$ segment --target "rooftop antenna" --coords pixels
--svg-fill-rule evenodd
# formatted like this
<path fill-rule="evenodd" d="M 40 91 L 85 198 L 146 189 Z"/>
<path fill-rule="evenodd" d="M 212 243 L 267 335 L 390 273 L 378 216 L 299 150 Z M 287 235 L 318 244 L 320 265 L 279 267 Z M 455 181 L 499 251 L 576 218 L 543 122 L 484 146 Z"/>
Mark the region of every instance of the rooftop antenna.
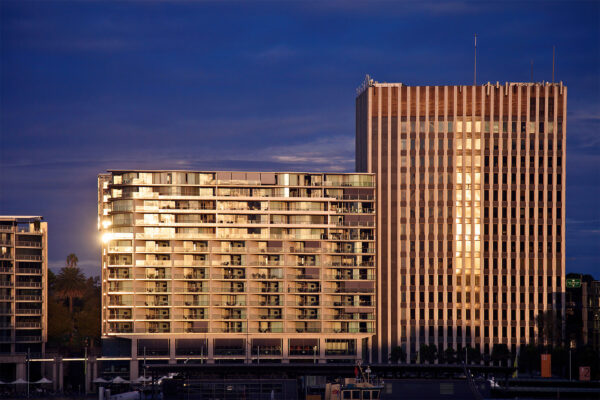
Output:
<path fill-rule="evenodd" d="M 533 59 L 531 59 L 530 62 L 531 68 L 530 66 L 531 72 L 531 80 L 532 84 L 534 82 L 533 79 Z"/>
<path fill-rule="evenodd" d="M 476 86 L 476 70 L 477 52 L 477 34 L 474 34 L 474 86 Z"/>
<path fill-rule="evenodd" d="M 555 46 L 553 46 L 553 50 L 552 67 L 552 83 L 556 82 L 555 81 Z"/>

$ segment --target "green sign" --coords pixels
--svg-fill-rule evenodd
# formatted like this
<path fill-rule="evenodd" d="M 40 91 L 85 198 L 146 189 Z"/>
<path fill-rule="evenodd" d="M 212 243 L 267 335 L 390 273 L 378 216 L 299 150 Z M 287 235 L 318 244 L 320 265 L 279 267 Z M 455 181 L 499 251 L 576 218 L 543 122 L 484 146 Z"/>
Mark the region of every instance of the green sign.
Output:
<path fill-rule="evenodd" d="M 581 288 L 581 279 L 576 279 L 572 278 L 570 279 L 566 279 L 566 288 Z"/>

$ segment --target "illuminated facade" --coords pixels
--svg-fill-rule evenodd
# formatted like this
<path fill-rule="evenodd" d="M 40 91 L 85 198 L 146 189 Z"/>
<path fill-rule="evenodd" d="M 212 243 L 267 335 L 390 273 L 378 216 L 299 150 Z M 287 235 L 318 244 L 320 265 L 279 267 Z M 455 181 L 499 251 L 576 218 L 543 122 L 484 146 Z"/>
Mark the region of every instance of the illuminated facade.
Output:
<path fill-rule="evenodd" d="M 403 346 L 410 360 L 415 361 L 421 344 L 436 345 L 439 350 L 469 346 L 489 354 L 494 344 L 507 344 L 509 349 L 537 339 L 536 318 L 543 310 L 564 310 L 565 222 L 566 87 L 561 84 L 539 83 L 507 83 L 503 85 L 411 87 L 398 83 L 377 83 L 367 77 L 356 98 L 356 171 L 376 173 L 377 199 L 377 333 L 373 345 L 374 359 L 385 362 L 394 347 Z"/>
<path fill-rule="evenodd" d="M 131 375 L 136 377 L 141 357 L 167 358 L 173 362 L 190 358 L 207 362 L 297 362 L 354 360 L 366 354 L 375 329 L 375 240 L 374 175 L 367 174 L 280 173 L 162 171 L 113 171 L 98 176 L 99 226 L 102 237 L 102 337 L 131 340 Z"/>
<path fill-rule="evenodd" d="M 20 353 L 40 354 L 44 352 L 47 338 L 47 223 L 42 221 L 42 217 L 36 216 L 0 216 L 0 355 Z M 1 363 L 9 363 L 13 361 L 3 359 Z"/>

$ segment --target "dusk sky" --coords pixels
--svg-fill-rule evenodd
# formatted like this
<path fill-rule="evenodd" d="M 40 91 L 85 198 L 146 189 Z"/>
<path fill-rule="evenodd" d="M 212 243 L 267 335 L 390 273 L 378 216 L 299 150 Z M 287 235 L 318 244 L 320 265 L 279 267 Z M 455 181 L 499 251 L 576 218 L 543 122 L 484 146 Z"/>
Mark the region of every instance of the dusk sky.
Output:
<path fill-rule="evenodd" d="M 567 270 L 600 275 L 600 2 L 408 2 L 243 2 L 63 2 L 1 1 L 0 156 L 0 214 L 42 215 L 49 224 L 49 266 L 57 272 L 70 252 L 76 253 L 86 274 L 99 275 L 100 249 L 97 228 L 97 174 L 109 169 L 128 168 L 148 169 L 354 171 L 354 91 L 368 73 L 376 80 L 417 85 L 452 85 L 473 83 L 473 33 L 478 33 L 478 82 L 530 81 L 530 60 L 534 61 L 534 81 L 552 80 L 552 45 L 556 46 L 556 79 L 569 87 L 567 142 Z"/>

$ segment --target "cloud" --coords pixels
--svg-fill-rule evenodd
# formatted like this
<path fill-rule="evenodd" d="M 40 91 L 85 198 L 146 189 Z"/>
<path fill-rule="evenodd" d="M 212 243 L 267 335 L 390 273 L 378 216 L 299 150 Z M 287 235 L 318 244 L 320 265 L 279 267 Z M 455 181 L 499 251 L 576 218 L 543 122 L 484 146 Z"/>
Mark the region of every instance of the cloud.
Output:
<path fill-rule="evenodd" d="M 256 53 L 250 54 L 250 57 L 256 61 L 263 63 L 275 63 L 289 60 L 297 55 L 298 51 L 286 45 L 278 45 L 262 50 Z"/>

